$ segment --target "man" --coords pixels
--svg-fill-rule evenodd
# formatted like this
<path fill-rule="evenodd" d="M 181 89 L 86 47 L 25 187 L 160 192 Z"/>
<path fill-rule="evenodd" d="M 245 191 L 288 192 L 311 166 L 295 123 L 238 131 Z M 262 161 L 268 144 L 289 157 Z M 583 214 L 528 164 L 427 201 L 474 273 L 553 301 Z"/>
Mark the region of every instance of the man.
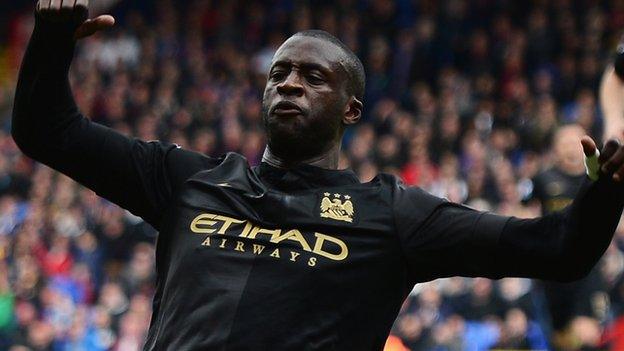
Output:
<path fill-rule="evenodd" d="M 543 216 L 562 210 L 573 201 L 585 178 L 585 168 L 582 151 L 578 146 L 578 141 L 586 133 L 580 125 L 571 124 L 559 128 L 553 136 L 552 145 L 554 164 L 549 168 L 537 174 L 533 181 L 533 190 L 528 200 L 540 202 L 541 210 Z M 586 316 L 595 317 L 595 312 L 592 304 L 604 288 L 599 270 L 598 268 L 592 270 L 590 274 L 582 279 L 571 283 L 564 283 L 548 281 L 538 282 L 536 292 L 543 294 L 543 298 L 547 308 L 547 314 L 545 318 L 549 321 L 546 330 L 553 329 L 557 334 L 555 342 L 562 337 L 565 329 L 575 316 Z"/>
<path fill-rule="evenodd" d="M 16 143 L 27 155 L 66 174 L 106 198 L 140 216 L 159 230 L 156 258 L 157 286 L 146 350 L 381 350 L 401 304 L 416 283 L 453 275 L 490 277 L 519 276 L 567 281 L 577 279 L 588 273 L 610 242 L 624 204 L 624 185 L 614 180 L 624 176 L 624 149 L 616 140 L 607 143 L 599 160 L 604 172 L 596 181 L 587 180 L 570 208 L 539 219 L 523 220 L 482 213 L 432 196 L 419 189 L 403 187 L 394 176 L 382 175 L 363 185 L 351 170 L 337 170 L 341 137 L 346 127 L 359 121 L 363 105 L 364 75 L 360 61 L 340 41 L 323 32 L 311 31 L 294 34 L 278 50 L 273 59 L 263 99 L 263 119 L 269 142 L 261 165 L 251 168 L 242 156 L 231 153 L 217 159 L 178 148 L 170 143 L 133 140 L 84 118 L 75 107 L 67 77 L 76 38 L 82 38 L 114 23 L 109 15 L 86 21 L 86 0 L 69 5 L 56 0 L 39 2 L 35 29 L 23 61 L 16 94 L 12 132 Z M 582 140 L 586 154 L 593 155 L 597 149 L 591 138 Z"/>
<path fill-rule="evenodd" d="M 582 151 L 578 146 L 578 142 L 586 132 L 578 125 L 566 125 L 558 129 L 554 134 L 552 141 L 552 150 L 554 163 L 551 167 L 537 174 L 533 181 L 533 190 L 530 197 L 540 202 L 542 215 L 546 215 L 563 209 L 572 202 L 585 177 L 585 168 Z"/>

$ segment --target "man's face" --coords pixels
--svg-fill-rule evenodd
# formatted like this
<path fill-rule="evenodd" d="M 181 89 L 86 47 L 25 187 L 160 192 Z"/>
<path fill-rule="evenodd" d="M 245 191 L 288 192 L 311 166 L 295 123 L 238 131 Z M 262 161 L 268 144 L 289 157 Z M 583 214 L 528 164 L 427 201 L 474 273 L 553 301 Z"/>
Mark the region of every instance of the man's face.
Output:
<path fill-rule="evenodd" d="M 580 139 L 585 135 L 584 131 L 580 126 L 573 125 L 563 127 L 555 134 L 554 147 L 555 155 L 558 165 L 568 171 L 584 169 L 584 155 L 580 143 Z"/>
<path fill-rule="evenodd" d="M 263 121 L 267 134 L 269 147 L 272 153 L 281 158 L 292 161 L 305 160 L 319 156 L 340 140 L 341 136 L 342 122 L 349 99 L 346 90 L 346 72 L 341 63 L 344 53 L 333 44 L 314 37 L 296 36 L 287 40 L 274 55 L 263 97 Z"/>

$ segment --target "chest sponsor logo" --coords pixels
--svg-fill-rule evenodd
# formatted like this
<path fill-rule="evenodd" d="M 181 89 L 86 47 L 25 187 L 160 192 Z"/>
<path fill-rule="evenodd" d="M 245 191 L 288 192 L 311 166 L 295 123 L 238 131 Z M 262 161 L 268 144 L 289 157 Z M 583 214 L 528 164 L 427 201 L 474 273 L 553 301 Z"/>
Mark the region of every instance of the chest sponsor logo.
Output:
<path fill-rule="evenodd" d="M 323 218 L 327 218 L 352 223 L 355 212 L 354 206 L 349 195 L 343 195 L 335 193 L 333 195 L 327 192 L 326 191 L 320 205 L 320 216 Z M 344 197 L 344 201 L 340 200 Z"/>
<path fill-rule="evenodd" d="M 323 258 L 335 261 L 342 261 L 348 257 L 349 250 L 345 242 L 336 237 L 318 232 L 309 233 L 294 229 L 275 229 L 263 228 L 248 221 L 211 213 L 201 213 L 192 220 L 189 227 L 190 231 L 197 234 L 208 234 L 206 238 L 201 245 L 225 249 L 229 248 L 235 251 L 244 252 L 250 252 L 256 255 L 266 254 L 275 258 L 286 258 L 293 262 L 297 261 L 303 252 L 307 257 L 307 266 L 315 266 L 318 258 Z M 274 248 L 267 248 L 267 242 L 278 245 Z M 237 238 L 244 238 L 252 240 L 237 240 Z"/>

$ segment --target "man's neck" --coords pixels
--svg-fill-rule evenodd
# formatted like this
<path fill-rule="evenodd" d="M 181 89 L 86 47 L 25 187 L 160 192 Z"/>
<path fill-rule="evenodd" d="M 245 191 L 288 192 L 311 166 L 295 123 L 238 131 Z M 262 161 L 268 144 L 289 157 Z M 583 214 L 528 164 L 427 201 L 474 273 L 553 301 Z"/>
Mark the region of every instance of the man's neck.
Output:
<path fill-rule="evenodd" d="M 340 154 L 340 144 L 336 143 L 332 148 L 320 155 L 312 158 L 300 160 L 286 160 L 272 153 L 268 145 L 266 147 L 262 158 L 262 162 L 265 162 L 274 167 L 286 169 L 294 167 L 301 164 L 307 164 L 326 169 L 338 169 L 339 158 Z"/>

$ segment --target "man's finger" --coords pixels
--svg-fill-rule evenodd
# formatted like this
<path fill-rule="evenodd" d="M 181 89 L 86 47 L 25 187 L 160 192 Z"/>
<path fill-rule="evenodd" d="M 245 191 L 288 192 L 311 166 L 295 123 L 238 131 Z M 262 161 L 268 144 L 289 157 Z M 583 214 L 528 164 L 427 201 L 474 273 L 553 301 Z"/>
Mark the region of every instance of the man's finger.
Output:
<path fill-rule="evenodd" d="M 620 147 L 619 147 L 617 151 L 602 165 L 601 169 L 603 173 L 610 174 L 614 173 L 616 171 L 623 165 L 624 161 L 624 148 Z"/>
<path fill-rule="evenodd" d="M 86 21 L 76 30 L 75 35 L 75 39 L 80 39 L 91 35 L 100 30 L 108 28 L 113 26 L 115 22 L 114 18 L 109 15 L 102 15 L 92 19 Z"/>
<path fill-rule="evenodd" d="M 599 163 L 602 164 L 604 163 L 613 156 L 613 155 L 618 149 L 620 145 L 618 140 L 616 139 L 609 139 L 603 148 L 599 157 Z"/>
<path fill-rule="evenodd" d="M 65 11 L 69 11 L 73 9 L 74 8 L 75 0 L 62 0 L 61 8 Z"/>
<path fill-rule="evenodd" d="M 595 143 L 592 138 L 588 136 L 584 136 L 581 140 L 581 142 L 585 156 L 590 157 L 595 155 L 596 153 L 597 148 Z"/>
<path fill-rule="evenodd" d="M 91 20 L 96 24 L 97 30 L 105 29 L 111 27 L 115 24 L 115 20 L 113 16 L 109 15 L 101 15 Z"/>
<path fill-rule="evenodd" d="M 59 10 L 61 5 L 61 0 L 50 0 L 49 10 Z"/>
<path fill-rule="evenodd" d="M 74 6 L 76 7 L 80 6 L 81 7 L 88 8 L 88 0 L 76 0 Z"/>
<path fill-rule="evenodd" d="M 613 179 L 616 181 L 620 181 L 624 180 L 624 166 L 623 164 L 620 168 L 615 171 L 613 175 Z"/>
<path fill-rule="evenodd" d="M 79 26 L 76 30 L 75 35 L 75 39 L 79 39 L 84 38 L 93 34 L 97 31 L 97 28 L 91 19 L 88 19 Z"/>
<path fill-rule="evenodd" d="M 50 0 L 39 0 L 37 3 L 36 7 L 37 11 L 46 10 L 49 6 Z"/>
<path fill-rule="evenodd" d="M 598 152 L 596 144 L 592 138 L 586 135 L 581 138 L 581 143 L 585 156 L 585 160 L 584 160 L 586 172 L 589 178 L 594 181 L 599 178 L 599 173 L 600 165 L 598 161 L 599 152 Z"/>

